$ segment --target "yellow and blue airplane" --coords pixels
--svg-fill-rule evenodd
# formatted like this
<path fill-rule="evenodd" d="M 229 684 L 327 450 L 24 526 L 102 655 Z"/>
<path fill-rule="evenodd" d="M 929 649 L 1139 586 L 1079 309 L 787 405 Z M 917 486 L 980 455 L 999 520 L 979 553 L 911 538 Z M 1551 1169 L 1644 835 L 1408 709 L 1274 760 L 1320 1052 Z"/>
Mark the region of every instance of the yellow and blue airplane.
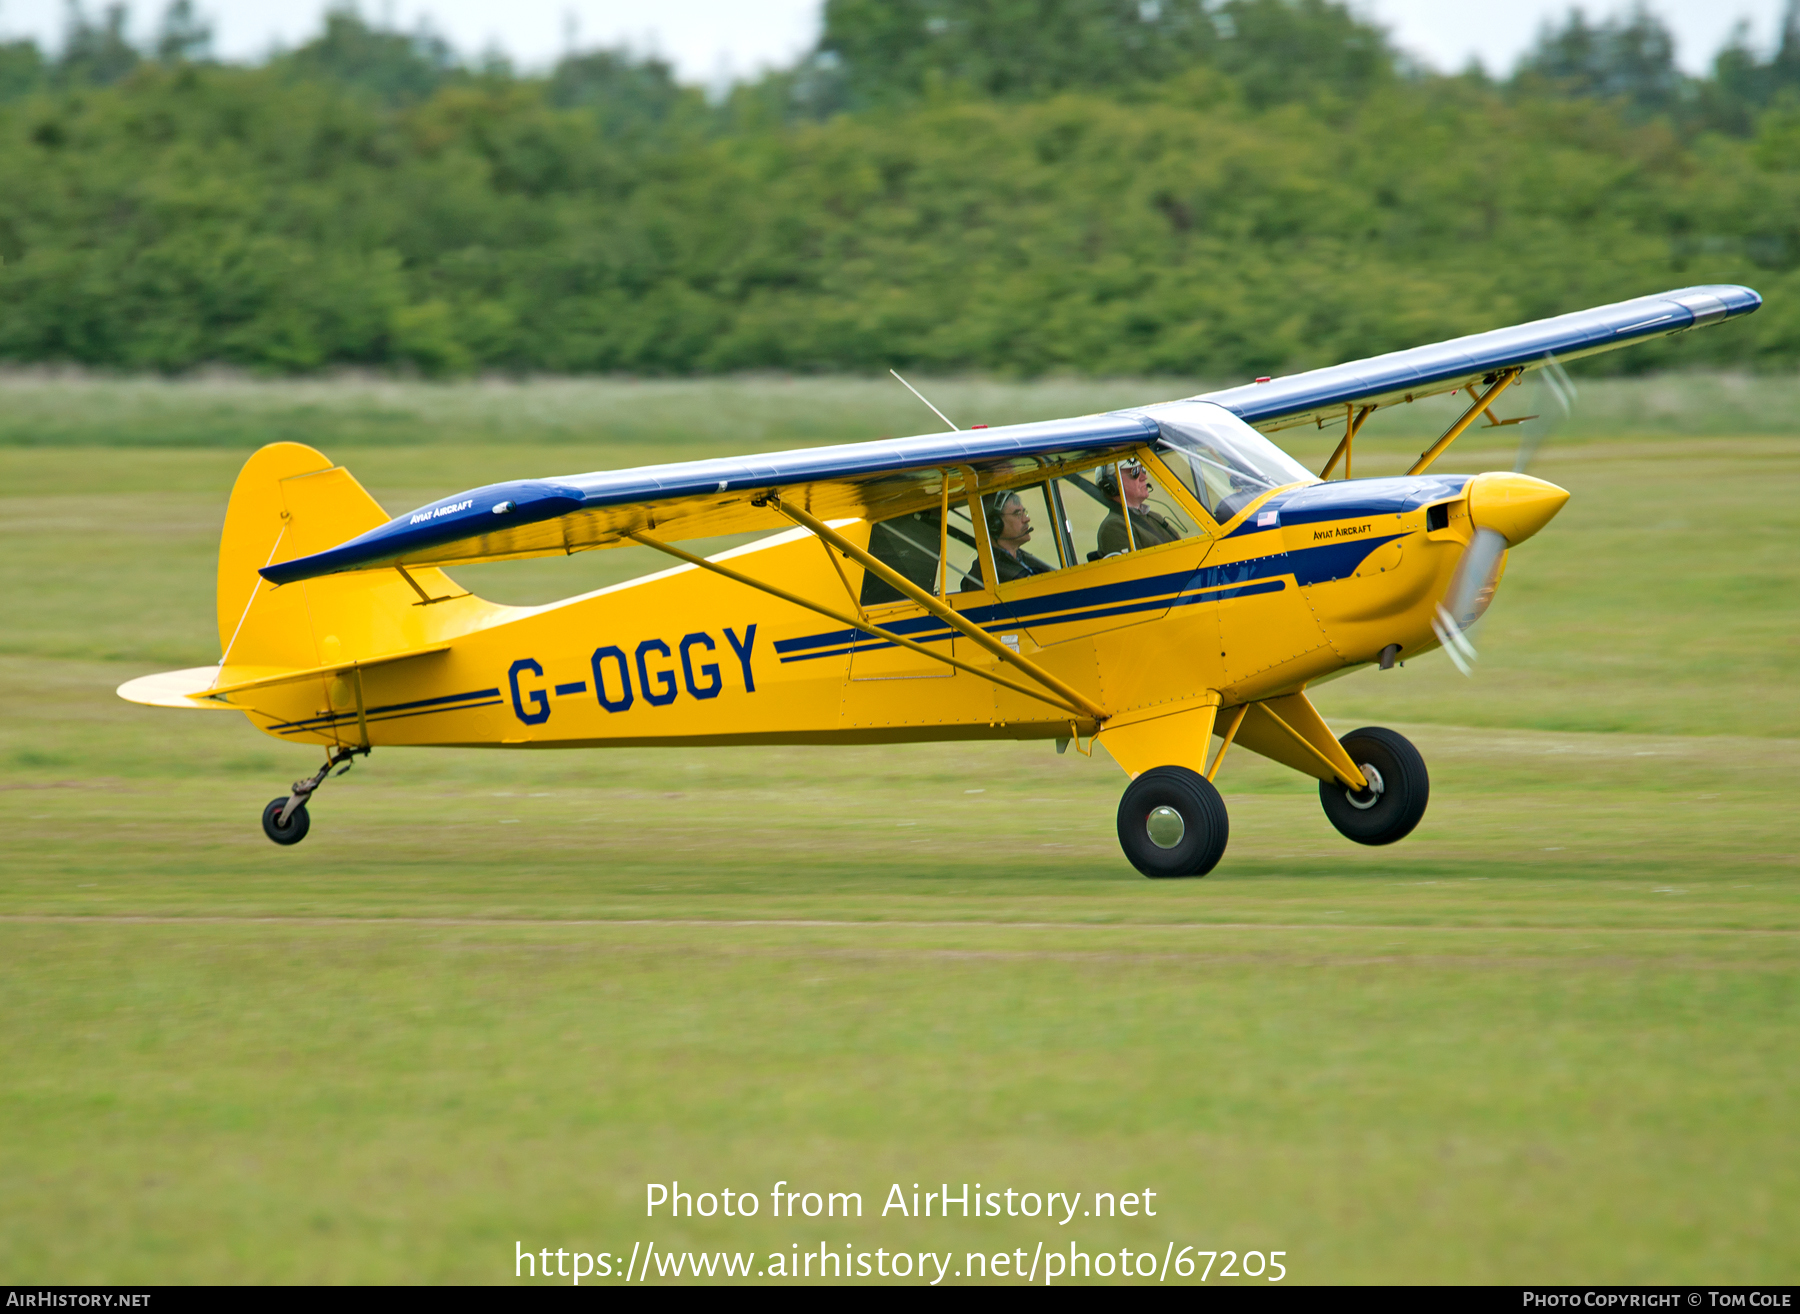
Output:
<path fill-rule="evenodd" d="M 1435 460 L 1528 370 L 1752 313 L 1762 301 L 1750 288 L 1704 285 L 1176 401 L 1066 420 L 484 486 L 390 519 L 345 469 L 300 443 L 266 445 L 244 465 L 230 498 L 217 567 L 218 664 L 128 681 L 118 693 L 141 704 L 240 710 L 266 735 L 325 748 L 325 765 L 264 809 L 266 835 L 288 845 L 307 834 L 309 800 L 334 767 L 385 745 L 531 748 L 1033 739 L 1102 746 L 1130 777 L 1116 819 L 1125 856 L 1148 877 L 1205 875 L 1221 859 L 1229 828 L 1214 778 L 1234 743 L 1318 779 L 1325 814 L 1353 842 L 1391 844 L 1418 825 L 1430 792 L 1424 760 L 1403 736 L 1376 726 L 1335 737 L 1306 696 L 1309 685 L 1360 666 L 1389 666 L 1442 645 L 1461 666 L 1474 654 L 1463 631 L 1484 611 L 1512 549 L 1542 528 L 1568 499 L 1566 491 L 1523 473 L 1435 474 Z M 570 553 L 637 543 L 673 557 L 669 570 L 545 606 L 501 606 L 461 590 L 444 569 L 465 563 Z M 1375 409 L 1466 389 L 1467 407 L 1402 478 L 1350 479 L 1356 433 Z M 1314 477 L 1264 435 L 1301 424 L 1344 431 L 1330 463 Z M 681 542 L 753 530 L 772 535 L 707 558 Z"/>

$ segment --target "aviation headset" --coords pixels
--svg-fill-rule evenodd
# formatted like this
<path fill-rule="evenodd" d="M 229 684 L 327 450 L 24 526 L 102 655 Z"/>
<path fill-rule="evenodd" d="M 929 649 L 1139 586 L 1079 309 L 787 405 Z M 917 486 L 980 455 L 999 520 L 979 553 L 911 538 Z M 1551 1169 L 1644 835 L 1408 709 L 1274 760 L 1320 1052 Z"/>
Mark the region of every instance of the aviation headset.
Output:
<path fill-rule="evenodd" d="M 989 495 L 984 501 L 987 528 L 991 538 L 996 538 L 1004 531 L 1004 508 L 1009 501 L 1018 497 L 1017 490 L 1004 490 Z"/>
<path fill-rule="evenodd" d="M 1095 480 L 1095 485 L 1106 498 L 1113 501 L 1120 501 L 1119 470 L 1123 467 L 1142 470 L 1141 464 L 1135 461 L 1127 461 L 1105 467 Z"/>

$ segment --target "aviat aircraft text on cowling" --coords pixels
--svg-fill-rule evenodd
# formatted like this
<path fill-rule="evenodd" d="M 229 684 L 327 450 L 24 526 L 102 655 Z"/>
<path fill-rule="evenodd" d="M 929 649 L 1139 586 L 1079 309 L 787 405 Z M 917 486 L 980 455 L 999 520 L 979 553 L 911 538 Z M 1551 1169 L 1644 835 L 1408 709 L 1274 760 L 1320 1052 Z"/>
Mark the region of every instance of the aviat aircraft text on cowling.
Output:
<path fill-rule="evenodd" d="M 1326 815 L 1352 841 L 1383 845 L 1409 834 L 1427 806 L 1427 769 L 1412 744 L 1388 729 L 1364 728 L 1337 739 L 1307 699 L 1307 686 L 1365 664 L 1388 666 L 1441 645 L 1464 668 L 1474 655 L 1464 632 L 1491 600 L 1509 551 L 1541 529 L 1568 499 L 1564 490 L 1518 471 L 1449 476 L 1431 467 L 1471 424 L 1505 424 L 1493 407 L 1526 372 L 1753 312 L 1762 302 L 1749 288 L 1709 285 L 1670 292 L 1183 400 L 1060 421 L 491 485 L 459 493 L 391 521 L 346 470 L 302 444 L 272 443 L 249 458 L 230 497 L 218 564 L 219 665 L 134 679 L 120 695 L 150 705 L 242 710 L 267 735 L 326 748 L 326 765 L 265 808 L 265 833 L 282 844 L 305 836 L 308 800 L 333 767 L 377 746 L 585 747 L 754 743 L 827 744 L 995 738 L 1098 742 L 1131 777 L 1117 815 L 1124 853 L 1147 876 L 1202 875 L 1218 863 L 1227 838 L 1227 812 L 1212 782 L 1234 744 L 1317 778 Z M 636 542 L 674 557 L 672 569 L 542 607 L 497 606 L 460 589 L 444 570 L 459 564 L 610 548 Z M 1353 439 L 1375 408 L 1454 391 L 1469 398 L 1462 415 L 1402 478 L 1350 479 Z M 1342 427 L 1338 450 L 1318 477 L 1299 466 L 1264 435 L 1299 424 Z M 684 540 L 764 529 L 771 536 L 705 559 L 679 546 Z"/>

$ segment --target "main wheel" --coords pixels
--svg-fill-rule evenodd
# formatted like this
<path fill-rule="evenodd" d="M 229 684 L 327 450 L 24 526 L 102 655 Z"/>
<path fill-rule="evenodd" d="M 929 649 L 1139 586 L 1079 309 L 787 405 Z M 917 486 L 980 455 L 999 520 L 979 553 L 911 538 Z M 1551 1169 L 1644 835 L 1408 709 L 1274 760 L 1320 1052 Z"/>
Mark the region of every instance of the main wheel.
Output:
<path fill-rule="evenodd" d="M 297 844 L 308 834 L 310 821 L 306 807 L 303 803 L 294 810 L 284 826 L 279 819 L 288 800 L 286 795 L 271 801 L 265 808 L 262 815 L 263 830 L 269 839 L 283 846 Z"/>
<path fill-rule="evenodd" d="M 1127 787 L 1118 810 L 1118 836 L 1126 858 L 1145 876 L 1155 878 L 1202 876 L 1214 868 L 1222 856 L 1228 840 L 1228 817 L 1222 798 L 1209 780 L 1188 768 L 1166 765 L 1142 773 Z"/>
<path fill-rule="evenodd" d="M 1323 810 L 1336 829 L 1347 838 L 1365 845 L 1386 845 L 1400 840 L 1414 829 L 1425 812 L 1429 796 L 1429 779 L 1423 758 L 1407 738 L 1382 727 L 1365 727 L 1340 738 L 1340 744 L 1369 780 L 1370 788 L 1358 793 L 1337 782 L 1321 782 L 1319 789 Z"/>

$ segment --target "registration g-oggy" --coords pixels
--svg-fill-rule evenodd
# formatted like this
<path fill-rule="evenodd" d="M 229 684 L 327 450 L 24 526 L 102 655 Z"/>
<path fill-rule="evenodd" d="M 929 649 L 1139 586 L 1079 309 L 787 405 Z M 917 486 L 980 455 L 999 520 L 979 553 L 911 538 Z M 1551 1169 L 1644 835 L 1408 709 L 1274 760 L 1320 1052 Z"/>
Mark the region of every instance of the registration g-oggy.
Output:
<path fill-rule="evenodd" d="M 1235 745 L 1317 778 L 1324 812 L 1347 839 L 1376 846 L 1402 839 L 1421 821 L 1430 789 L 1422 757 L 1402 735 L 1374 726 L 1334 736 L 1307 697 L 1308 686 L 1362 666 L 1388 666 L 1441 646 L 1464 668 L 1475 654 L 1465 631 L 1486 609 L 1512 550 L 1541 530 L 1567 501 L 1566 491 L 1516 470 L 1460 476 L 1433 469 L 1442 452 L 1471 425 L 1508 424 L 1497 408 L 1522 375 L 1568 360 L 1746 315 L 1761 304 L 1747 287 L 1693 287 L 1195 397 L 1074 419 L 488 485 L 390 519 L 345 469 L 303 444 L 272 443 L 248 459 L 231 494 L 218 560 L 218 664 L 131 680 L 119 693 L 142 704 L 241 711 L 266 735 L 325 748 L 321 770 L 266 806 L 264 832 L 286 845 L 308 833 L 308 802 L 333 769 L 384 745 L 591 748 L 628 745 L 833 744 L 1008 738 L 1102 747 L 1129 776 L 1116 821 L 1125 856 L 1148 877 L 1203 876 L 1222 858 L 1229 822 L 1214 780 Z M 666 571 L 541 607 L 498 606 L 459 588 L 445 570 L 466 563 L 604 550 L 632 543 L 675 559 Z M 1350 478 L 1356 434 L 1376 409 L 1452 392 L 1466 398 L 1459 417 L 1401 478 Z M 1316 477 L 1264 436 L 1297 425 L 1342 429 L 1336 453 Z M 708 557 L 682 543 L 755 531 L 769 536 Z"/>

